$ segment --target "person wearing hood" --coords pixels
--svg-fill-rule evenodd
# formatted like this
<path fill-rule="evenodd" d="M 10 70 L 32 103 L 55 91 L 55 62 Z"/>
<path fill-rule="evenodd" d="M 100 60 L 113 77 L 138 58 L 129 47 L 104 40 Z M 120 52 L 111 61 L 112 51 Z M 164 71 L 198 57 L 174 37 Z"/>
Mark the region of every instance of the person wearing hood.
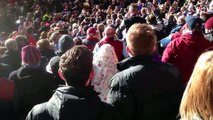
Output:
<path fill-rule="evenodd" d="M 56 56 L 52 57 L 46 67 L 46 71 L 51 74 L 53 75 L 53 78 L 54 76 L 57 80 L 58 85 L 60 84 L 64 84 L 64 82 L 58 77 L 58 73 L 59 65 L 60 56 L 66 52 L 68 50 L 72 48 L 75 44 L 71 36 L 67 35 L 62 35 L 59 40 L 58 42 L 59 48 L 56 52 Z"/>
<path fill-rule="evenodd" d="M 92 52 L 94 48 L 97 42 L 98 43 L 99 42 L 98 38 L 96 36 L 98 31 L 93 27 L 90 27 L 87 31 L 87 37 L 86 38 L 82 40 L 83 45 L 87 46 Z"/>
<path fill-rule="evenodd" d="M 48 102 L 36 105 L 32 109 L 27 115 L 26 120 L 64 120 L 118 120 L 115 115 L 114 108 L 110 105 L 106 103 L 102 102 L 97 93 L 92 89 L 91 84 L 92 74 L 91 76 L 92 67 L 93 55 L 91 51 L 85 46 L 81 45 L 77 45 L 72 48 L 65 53 L 60 57 L 59 71 L 58 72 L 61 78 L 65 81 L 66 85 L 59 87 L 55 92 Z"/>
<path fill-rule="evenodd" d="M 213 17 L 209 18 L 205 23 L 205 28 L 204 37 L 211 42 L 213 41 Z"/>
<path fill-rule="evenodd" d="M 47 101 L 51 96 L 52 94 L 52 90 L 53 90 L 57 88 L 57 86 L 51 75 L 41 69 L 40 62 L 41 64 L 41 57 L 40 53 L 35 47 L 31 45 L 26 45 L 28 46 L 23 47 L 21 53 L 22 65 L 19 69 L 14 71 L 10 74 L 9 79 L 10 80 L 14 81 L 14 83 L 16 88 L 15 103 L 14 101 L 15 107 L 15 111 L 17 116 L 17 120 L 24 120 L 27 114 L 34 105 Z"/>
<path fill-rule="evenodd" d="M 183 79 L 186 86 L 195 64 L 199 56 L 208 48 L 212 46 L 211 42 L 210 42 L 207 40 L 205 38 L 201 30 L 202 25 L 202 21 L 199 17 L 195 16 L 187 16 L 185 20 L 186 20 L 186 27 L 184 31 L 182 32 L 181 36 L 177 38 L 170 42 L 164 51 L 162 57 L 162 61 L 165 62 L 174 64 L 180 71 L 183 77 Z"/>
<path fill-rule="evenodd" d="M 68 35 L 62 35 L 59 39 L 58 43 L 59 49 L 56 51 L 56 55 L 60 56 L 66 52 L 68 50 L 74 46 L 74 43 L 72 37 Z"/>

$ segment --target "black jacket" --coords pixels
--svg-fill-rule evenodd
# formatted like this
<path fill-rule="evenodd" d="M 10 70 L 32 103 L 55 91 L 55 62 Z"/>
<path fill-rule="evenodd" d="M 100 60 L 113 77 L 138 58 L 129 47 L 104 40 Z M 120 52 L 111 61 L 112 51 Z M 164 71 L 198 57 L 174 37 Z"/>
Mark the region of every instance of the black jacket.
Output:
<path fill-rule="evenodd" d="M 17 70 L 21 65 L 21 56 L 19 52 L 17 51 L 12 51 L 6 50 L 5 52 L 1 57 L 1 63 L 4 63 L 10 66 L 12 70 Z"/>
<path fill-rule="evenodd" d="M 10 73 L 12 72 L 12 71 L 9 65 L 2 63 L 0 63 L 0 78 L 8 78 Z"/>
<path fill-rule="evenodd" d="M 124 19 L 124 22 L 125 26 L 127 32 L 131 26 L 136 23 L 146 23 L 146 21 L 143 17 L 137 16 L 132 16 L 129 18 Z"/>
<path fill-rule="evenodd" d="M 114 111 L 113 107 L 106 103 L 101 102 L 101 101 L 96 92 L 95 92 L 91 89 L 76 88 L 69 86 L 63 86 L 58 88 L 52 97 L 48 102 L 34 106 L 32 110 L 28 113 L 26 120 L 112 120 L 114 116 Z"/>
<path fill-rule="evenodd" d="M 181 79 L 179 71 L 173 66 L 169 64 L 154 61 L 151 56 L 139 56 L 135 57 L 129 58 L 125 60 L 118 64 L 118 68 L 121 72 L 117 73 L 112 79 L 111 87 L 108 95 L 107 102 L 114 105 L 116 109 L 120 115 L 122 120 L 171 120 L 175 119 L 175 118 L 178 113 L 179 106 L 183 90 L 183 83 Z"/>
<path fill-rule="evenodd" d="M 18 119 L 22 120 L 26 117 L 28 112 L 31 110 L 34 105 L 44 102 L 48 101 L 51 96 L 52 96 L 53 92 L 52 90 L 55 90 L 57 87 L 54 80 L 51 75 L 46 72 L 45 72 L 39 68 L 32 68 L 26 67 L 22 67 L 17 70 L 11 73 L 9 79 L 13 80 L 15 83 L 16 90 L 15 105 L 18 118 Z"/>

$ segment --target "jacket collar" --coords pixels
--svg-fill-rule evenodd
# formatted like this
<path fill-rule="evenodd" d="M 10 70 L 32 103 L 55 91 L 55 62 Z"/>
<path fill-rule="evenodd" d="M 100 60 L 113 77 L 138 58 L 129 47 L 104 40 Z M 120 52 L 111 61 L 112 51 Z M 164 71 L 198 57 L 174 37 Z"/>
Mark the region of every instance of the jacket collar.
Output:
<path fill-rule="evenodd" d="M 145 65 L 146 64 L 151 63 L 149 62 L 153 61 L 153 56 L 151 55 L 142 55 L 138 56 L 132 57 L 125 59 L 117 64 L 117 69 L 120 71 L 124 70 L 132 66 L 135 66 L 141 64 Z"/>
<path fill-rule="evenodd" d="M 88 36 L 87 35 L 86 40 L 97 42 L 99 42 L 99 41 L 96 37 L 90 36 Z"/>
<path fill-rule="evenodd" d="M 108 42 L 115 41 L 114 38 L 115 37 L 106 37 L 102 40 Z"/>
<path fill-rule="evenodd" d="M 60 87 L 56 90 L 56 91 L 61 93 L 74 95 L 79 97 L 86 98 L 93 95 L 98 95 L 98 93 L 94 91 L 92 87 L 86 88 L 78 88 L 70 86 L 62 86 Z"/>

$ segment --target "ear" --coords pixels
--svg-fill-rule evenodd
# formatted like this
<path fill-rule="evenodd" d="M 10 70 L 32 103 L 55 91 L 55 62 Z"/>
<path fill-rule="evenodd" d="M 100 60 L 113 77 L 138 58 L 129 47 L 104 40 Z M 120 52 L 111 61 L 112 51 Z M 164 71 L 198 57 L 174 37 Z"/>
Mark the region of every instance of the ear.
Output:
<path fill-rule="evenodd" d="M 153 46 L 153 52 L 158 51 L 158 47 L 157 44 Z"/>
<path fill-rule="evenodd" d="M 87 87 L 91 85 L 91 80 L 95 79 L 94 78 L 94 72 L 93 67 L 90 73 L 89 77 L 85 84 L 86 88 Z"/>
<path fill-rule="evenodd" d="M 126 49 L 129 55 L 131 56 L 131 51 L 128 47 L 127 45 L 126 48 Z"/>
<path fill-rule="evenodd" d="M 102 36 L 105 36 L 105 32 L 102 32 Z"/>
<path fill-rule="evenodd" d="M 64 80 L 65 80 L 65 79 L 61 71 L 59 70 L 58 69 L 58 74 L 61 79 Z"/>

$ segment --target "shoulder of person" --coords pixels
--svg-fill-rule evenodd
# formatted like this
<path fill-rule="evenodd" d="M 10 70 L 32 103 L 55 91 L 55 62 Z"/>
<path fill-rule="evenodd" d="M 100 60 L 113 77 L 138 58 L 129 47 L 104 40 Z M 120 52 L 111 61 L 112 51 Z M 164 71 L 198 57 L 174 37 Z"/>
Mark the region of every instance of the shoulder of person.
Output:
<path fill-rule="evenodd" d="M 111 88 L 115 88 L 115 89 L 120 87 L 123 86 L 127 86 L 127 80 L 128 80 L 130 76 L 130 72 L 129 69 L 126 69 L 122 71 L 117 73 L 112 77 L 110 85 Z"/>
<path fill-rule="evenodd" d="M 103 109 L 102 110 L 101 119 L 99 120 L 120 120 L 118 115 L 115 111 L 114 105 L 113 107 L 111 104 L 110 104 L 103 102 L 102 105 Z"/>
<path fill-rule="evenodd" d="M 34 106 L 30 112 L 28 114 L 26 118 L 26 120 L 30 120 L 41 119 L 47 119 L 47 117 L 44 117 L 48 115 L 47 110 L 46 112 L 46 107 L 47 103 L 45 102 L 46 103 L 42 103 Z"/>

